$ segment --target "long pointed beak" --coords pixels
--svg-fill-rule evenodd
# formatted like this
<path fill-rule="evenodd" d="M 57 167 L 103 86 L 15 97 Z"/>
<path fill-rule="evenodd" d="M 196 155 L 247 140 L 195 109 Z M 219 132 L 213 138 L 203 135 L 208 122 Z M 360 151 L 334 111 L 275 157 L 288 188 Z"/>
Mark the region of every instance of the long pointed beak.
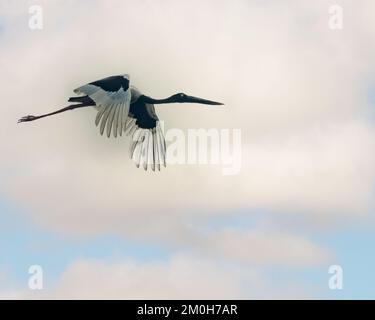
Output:
<path fill-rule="evenodd" d="M 183 102 L 194 103 L 204 104 L 213 105 L 225 105 L 222 103 L 213 101 L 200 98 L 192 96 L 186 96 L 186 100 Z"/>

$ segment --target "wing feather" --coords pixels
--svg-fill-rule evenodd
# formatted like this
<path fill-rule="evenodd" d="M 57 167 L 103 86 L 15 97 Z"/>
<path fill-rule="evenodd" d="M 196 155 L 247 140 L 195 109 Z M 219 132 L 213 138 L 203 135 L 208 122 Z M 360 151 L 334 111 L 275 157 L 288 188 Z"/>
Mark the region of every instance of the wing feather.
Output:
<path fill-rule="evenodd" d="M 107 121 L 107 120 L 112 109 L 111 110 L 111 106 L 107 106 L 105 111 L 104 112 L 102 119 L 101 118 L 100 134 L 103 135 L 104 131 Z"/>
<path fill-rule="evenodd" d="M 143 167 L 145 171 L 147 171 L 148 163 L 148 156 L 149 148 L 148 150 L 149 144 L 149 130 L 145 130 L 145 138 L 143 142 L 142 143 L 142 155 Z"/>
<path fill-rule="evenodd" d="M 122 109 L 122 107 L 120 103 L 117 107 L 116 112 L 114 119 L 113 128 L 113 134 L 116 139 L 117 136 L 119 127 L 119 123 L 120 113 Z"/>
<path fill-rule="evenodd" d="M 125 125 L 130 106 L 131 96 L 131 90 L 129 86 L 129 75 L 120 75 L 111 77 L 110 77 L 95 81 L 80 87 L 73 91 L 77 94 L 84 94 L 93 100 L 98 111 L 95 121 L 97 127 L 101 121 L 100 131 L 103 135 L 106 126 L 107 132 L 107 136 L 110 137 L 111 133 L 117 138 L 118 133 L 122 136 L 122 131 Z"/>
<path fill-rule="evenodd" d="M 134 153 L 136 147 L 139 142 L 141 131 L 139 128 L 138 130 L 136 130 L 132 136 L 132 141 L 129 152 L 129 155 L 132 160 Z"/>
<path fill-rule="evenodd" d="M 104 107 L 100 107 L 98 112 L 96 116 L 95 123 L 96 126 L 98 126 L 103 115 L 106 110 L 106 108 Z"/>
<path fill-rule="evenodd" d="M 149 131 L 148 151 L 148 157 L 147 162 L 148 160 L 148 164 L 152 165 L 151 166 L 152 171 L 155 171 L 155 163 L 154 156 L 153 139 L 153 135 L 152 131 Z"/>
<path fill-rule="evenodd" d="M 155 163 L 157 167 L 158 171 L 160 171 L 160 150 L 158 142 L 158 138 L 156 133 L 156 129 L 154 127 L 153 132 L 154 143 L 155 153 Z"/>
<path fill-rule="evenodd" d="M 161 129 L 159 123 L 156 128 L 157 138 L 158 136 L 158 142 L 160 154 L 161 157 L 159 158 L 160 162 L 160 165 L 163 164 L 165 168 L 166 166 L 166 146 L 164 136 Z"/>
<path fill-rule="evenodd" d="M 111 110 L 108 118 L 107 129 L 107 134 L 108 138 L 110 137 L 112 126 L 115 116 L 118 105 L 117 104 L 113 104 L 115 105 L 111 106 Z"/>

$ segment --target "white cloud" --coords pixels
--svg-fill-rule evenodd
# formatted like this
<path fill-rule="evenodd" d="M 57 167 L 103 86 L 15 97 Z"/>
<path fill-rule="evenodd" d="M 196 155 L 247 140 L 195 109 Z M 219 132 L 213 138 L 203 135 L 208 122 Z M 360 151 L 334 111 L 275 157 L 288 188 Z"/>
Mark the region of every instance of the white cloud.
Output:
<path fill-rule="evenodd" d="M 79 260 L 69 265 L 58 281 L 53 287 L 40 291 L 31 291 L 25 290 L 0 292 L 0 297 L 7 299 L 38 299 L 42 298 L 55 299 L 224 299 L 277 298 L 281 296 L 286 299 L 308 297 L 307 292 L 298 285 L 293 283 L 280 286 L 266 281 L 263 274 L 254 268 L 245 268 L 210 260 L 181 255 L 177 255 L 164 262 L 142 263 L 129 259 L 104 263 L 96 260 Z"/>
<path fill-rule="evenodd" d="M 227 229 L 215 233 L 208 238 L 206 255 L 217 254 L 230 260 L 239 261 L 253 265 L 261 265 L 265 266 L 278 265 L 282 265 L 292 267 L 303 267 L 325 263 L 331 254 L 327 250 L 320 248 L 302 237 L 284 233 L 273 230 L 267 230 L 242 231 L 234 229 Z"/>
<path fill-rule="evenodd" d="M 239 298 L 242 294 L 242 290 L 239 276 L 231 273 L 227 270 L 206 262 L 187 259 L 182 257 L 178 257 L 167 263 L 140 264 L 133 261 L 128 261 L 111 264 L 105 264 L 93 261 L 82 261 L 74 263 L 65 272 L 56 290 L 56 296 L 76 298 L 101 298 L 148 299 L 156 298 L 163 299 L 189 299 L 196 298 L 200 299 L 217 298 Z M 256 276 L 252 275 L 250 270 L 249 274 L 256 281 Z"/>
<path fill-rule="evenodd" d="M 369 108 L 366 99 L 370 73 L 374 71 L 373 12 L 372 1 L 338 1 L 344 5 L 345 29 L 334 33 L 327 26 L 329 1 L 306 1 L 290 1 L 287 7 L 277 1 L 259 2 L 239 1 L 223 3 L 212 2 L 139 1 L 57 2 L 41 1 L 46 15 L 44 31 L 27 30 L 27 2 L 11 3 L 5 10 L 10 25 L 1 39 L 0 80 L 2 91 L 0 190 L 30 214 L 35 221 L 49 229 L 64 233 L 85 234 L 115 233 L 131 237 L 191 247 L 200 242 L 227 258 L 255 263 L 279 263 L 289 265 L 309 265 L 323 261 L 327 253 L 303 238 L 287 234 L 273 234 L 271 244 L 264 235 L 216 230 L 207 238 L 196 240 L 199 228 L 189 228 L 189 221 L 226 214 L 235 215 L 237 209 L 261 209 L 283 214 L 305 215 L 320 222 L 360 219 L 368 213 L 373 204 L 375 133 L 373 123 L 365 118 Z M 130 73 L 132 83 L 151 96 L 160 97 L 181 91 L 225 102 L 225 107 L 212 108 L 192 106 L 158 106 L 157 112 L 169 128 L 241 128 L 244 142 L 241 175 L 224 177 L 218 166 L 172 166 L 157 175 L 137 170 L 128 158 L 125 139 L 109 140 L 100 136 L 94 125 L 95 110 L 81 110 L 22 126 L 15 123 L 20 116 L 47 111 L 64 104 L 74 88 L 88 81 L 116 73 Z M 294 249 L 286 255 L 279 254 L 283 245 Z M 256 255 L 238 246 L 246 242 Z"/>

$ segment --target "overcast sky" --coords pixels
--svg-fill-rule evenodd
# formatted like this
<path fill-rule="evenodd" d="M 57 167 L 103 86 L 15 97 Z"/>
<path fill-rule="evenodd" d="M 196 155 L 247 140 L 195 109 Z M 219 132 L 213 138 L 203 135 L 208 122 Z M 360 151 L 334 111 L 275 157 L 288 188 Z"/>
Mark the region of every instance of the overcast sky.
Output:
<path fill-rule="evenodd" d="M 371 253 L 374 236 L 375 129 L 374 104 L 375 3 L 371 0 L 225 1 L 129 1 L 61 1 L 0 1 L 0 70 L 1 98 L 0 223 L 0 296 L 16 298 L 58 297 L 71 298 L 372 298 L 370 280 L 375 261 Z M 236 175 L 224 176 L 220 165 L 172 165 L 158 174 L 135 168 L 128 155 L 129 144 L 126 138 L 109 139 L 100 135 L 94 124 L 96 110 L 78 110 L 32 123 L 16 124 L 21 116 L 52 111 L 65 105 L 76 87 L 107 76 L 129 73 L 131 82 L 145 94 L 158 98 L 181 92 L 226 103 L 224 107 L 173 104 L 157 106 L 156 111 L 167 129 L 240 129 L 242 138 L 241 171 Z M 28 269 L 31 264 L 42 265 L 45 276 L 45 289 L 39 293 L 27 288 Z M 333 291 L 328 288 L 330 265 L 340 265 L 344 271 L 344 289 Z M 43 29 L 29 29 L 29 7 L 36 4 L 43 9 Z M 343 9 L 343 29 L 332 30 L 330 8 L 333 3 Z"/>

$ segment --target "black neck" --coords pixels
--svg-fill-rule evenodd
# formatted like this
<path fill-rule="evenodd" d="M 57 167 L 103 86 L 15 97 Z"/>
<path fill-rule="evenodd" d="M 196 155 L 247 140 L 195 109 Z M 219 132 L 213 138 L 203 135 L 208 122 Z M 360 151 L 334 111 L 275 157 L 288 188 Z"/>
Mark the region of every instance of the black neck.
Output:
<path fill-rule="evenodd" d="M 172 103 L 176 102 L 176 99 L 174 99 L 174 96 L 170 96 L 170 97 L 162 99 L 156 99 L 146 96 L 142 95 L 140 98 L 146 103 L 153 104 L 163 104 Z"/>

